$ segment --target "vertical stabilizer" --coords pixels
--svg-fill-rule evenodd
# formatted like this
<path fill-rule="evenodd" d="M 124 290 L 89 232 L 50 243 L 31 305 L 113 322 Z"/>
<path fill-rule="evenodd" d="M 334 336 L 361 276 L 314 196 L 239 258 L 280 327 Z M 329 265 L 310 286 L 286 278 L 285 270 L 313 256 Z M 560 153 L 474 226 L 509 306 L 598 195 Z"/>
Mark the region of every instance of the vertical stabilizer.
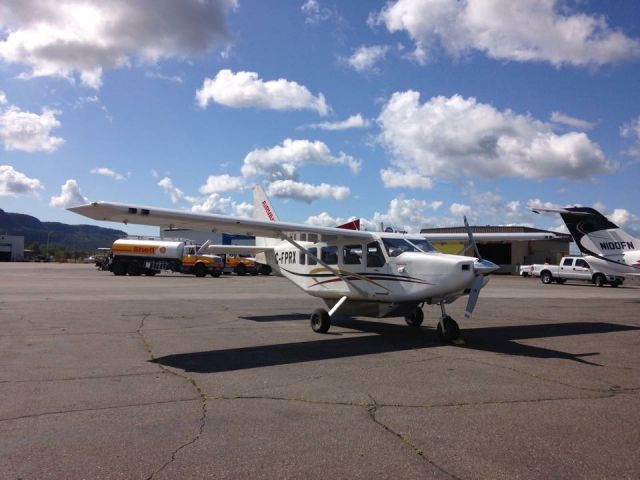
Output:
<path fill-rule="evenodd" d="M 559 212 L 579 248 L 583 254 L 604 257 L 618 256 L 630 251 L 640 249 L 640 241 L 610 221 L 595 209 L 584 207 L 565 208 Z"/>
<path fill-rule="evenodd" d="M 280 221 L 269 199 L 261 186 L 255 184 L 253 188 L 254 206 L 254 211 L 253 216 L 256 220 L 273 221 Z M 256 246 L 271 246 L 279 243 L 279 240 L 270 238 L 256 237 Z"/>

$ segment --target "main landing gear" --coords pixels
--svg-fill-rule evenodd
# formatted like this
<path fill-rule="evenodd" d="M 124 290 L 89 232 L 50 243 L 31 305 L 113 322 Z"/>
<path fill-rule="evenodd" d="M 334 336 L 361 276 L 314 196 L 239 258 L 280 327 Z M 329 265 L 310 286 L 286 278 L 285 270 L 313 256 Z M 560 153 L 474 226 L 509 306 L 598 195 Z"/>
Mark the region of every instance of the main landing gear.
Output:
<path fill-rule="evenodd" d="M 310 319 L 310 322 L 312 330 L 317 333 L 325 333 L 329 330 L 331 323 L 331 318 L 344 302 L 345 302 L 348 297 L 344 296 L 339 299 L 339 301 L 331 308 L 330 312 L 324 309 L 318 309 L 313 312 Z"/>

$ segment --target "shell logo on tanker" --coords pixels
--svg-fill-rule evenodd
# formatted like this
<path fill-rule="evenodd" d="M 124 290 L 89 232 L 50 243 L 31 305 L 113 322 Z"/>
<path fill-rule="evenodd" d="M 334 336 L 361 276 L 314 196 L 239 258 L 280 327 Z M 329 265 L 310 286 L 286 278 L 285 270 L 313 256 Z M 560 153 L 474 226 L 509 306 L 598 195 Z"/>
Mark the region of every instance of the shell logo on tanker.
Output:
<path fill-rule="evenodd" d="M 133 246 L 133 252 L 135 253 L 148 254 L 155 254 L 155 251 L 156 247 L 152 246 Z M 163 247 L 162 246 L 161 251 Z"/>
<path fill-rule="evenodd" d="M 161 254 L 165 254 L 166 252 L 166 247 L 162 246 L 163 247 L 160 247 L 159 251 Z"/>

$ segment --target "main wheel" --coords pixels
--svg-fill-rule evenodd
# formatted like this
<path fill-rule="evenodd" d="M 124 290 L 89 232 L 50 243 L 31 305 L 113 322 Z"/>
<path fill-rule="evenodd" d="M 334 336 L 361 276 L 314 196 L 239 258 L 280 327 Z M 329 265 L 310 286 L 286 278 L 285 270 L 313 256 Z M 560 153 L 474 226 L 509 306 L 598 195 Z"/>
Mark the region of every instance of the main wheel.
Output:
<path fill-rule="evenodd" d="M 414 311 L 404 317 L 407 324 L 412 327 L 419 327 L 423 323 L 424 315 L 423 310 L 417 307 Z"/>
<path fill-rule="evenodd" d="M 329 329 L 331 324 L 331 320 L 329 314 L 326 310 L 322 309 L 316 309 L 312 314 L 310 320 L 311 327 L 315 333 L 326 333 Z"/>
<path fill-rule="evenodd" d="M 542 273 L 540 278 L 543 284 L 549 284 L 552 282 L 553 278 L 550 272 L 546 271 Z"/>
<path fill-rule="evenodd" d="M 235 273 L 239 276 L 244 276 L 246 273 L 246 269 L 245 265 L 241 264 L 239 264 L 236 266 Z"/>
<path fill-rule="evenodd" d="M 437 328 L 437 335 L 440 341 L 446 342 L 450 342 L 459 338 L 459 327 L 457 323 L 451 317 L 447 316 L 442 321 L 438 323 Z M 444 333 L 442 330 L 442 324 L 444 324 Z"/>
<path fill-rule="evenodd" d="M 594 276 L 593 283 L 598 287 L 602 287 L 605 285 L 606 281 L 606 279 L 604 275 L 600 273 L 599 273 Z"/>
<path fill-rule="evenodd" d="M 194 269 L 194 273 L 196 277 L 200 278 L 205 277 L 207 273 L 207 268 L 201 263 L 199 263 L 195 265 Z"/>

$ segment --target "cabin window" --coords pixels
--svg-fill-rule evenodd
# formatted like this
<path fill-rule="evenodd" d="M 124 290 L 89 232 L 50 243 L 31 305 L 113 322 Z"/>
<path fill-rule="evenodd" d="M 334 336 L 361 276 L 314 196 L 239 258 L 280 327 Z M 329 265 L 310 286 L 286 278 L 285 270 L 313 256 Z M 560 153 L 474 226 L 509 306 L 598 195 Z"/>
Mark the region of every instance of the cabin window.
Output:
<path fill-rule="evenodd" d="M 319 241 L 319 237 L 318 235 L 313 233 L 309 233 L 308 235 L 307 233 L 307 241 L 314 243 L 316 243 Z"/>
<path fill-rule="evenodd" d="M 325 246 L 321 248 L 321 260 L 325 263 L 329 265 L 338 265 L 338 254 L 337 246 Z"/>
<path fill-rule="evenodd" d="M 301 265 L 305 265 L 306 259 L 306 254 L 305 250 L 300 250 L 299 255 L 299 264 Z"/>
<path fill-rule="evenodd" d="M 308 248 L 307 250 L 309 253 L 310 254 L 308 257 L 307 265 L 315 265 L 318 263 L 317 262 L 311 255 L 312 255 L 315 257 L 317 257 L 317 248 L 313 247 L 314 248 Z"/>
<path fill-rule="evenodd" d="M 563 261 L 563 266 L 571 266 L 573 262 L 573 259 L 569 258 L 568 258 Z"/>
<path fill-rule="evenodd" d="M 362 251 L 363 253 L 362 245 L 347 245 L 343 247 L 343 265 L 358 265 L 362 263 Z"/>
<path fill-rule="evenodd" d="M 367 245 L 367 267 L 375 268 L 384 266 L 385 262 L 385 258 L 379 243 L 377 242 L 372 242 Z"/>
<path fill-rule="evenodd" d="M 581 259 L 577 259 L 576 262 L 575 266 L 578 267 L 589 268 L 589 265 L 585 260 Z"/>

